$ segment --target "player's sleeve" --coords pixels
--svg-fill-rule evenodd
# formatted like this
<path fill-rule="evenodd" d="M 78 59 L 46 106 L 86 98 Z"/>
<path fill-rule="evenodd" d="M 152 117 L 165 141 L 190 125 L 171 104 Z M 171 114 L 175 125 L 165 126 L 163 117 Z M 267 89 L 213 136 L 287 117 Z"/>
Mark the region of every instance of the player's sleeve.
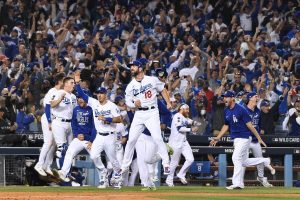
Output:
<path fill-rule="evenodd" d="M 112 104 L 113 106 L 111 111 L 112 117 L 119 117 L 120 115 L 120 111 L 118 107 L 119 106 L 116 106 L 113 102 Z"/>
<path fill-rule="evenodd" d="M 51 105 L 50 104 L 46 104 L 45 109 L 45 113 L 48 123 L 51 123 L 52 122 L 51 117 Z"/>
<path fill-rule="evenodd" d="M 94 126 L 93 111 L 91 107 L 88 108 L 90 108 L 89 119 L 89 123 L 87 125 L 90 132 L 89 134 L 86 134 L 85 139 L 87 141 L 93 142 L 94 138 L 95 140 L 96 135 L 96 131 L 93 130 L 95 129 Z"/>
<path fill-rule="evenodd" d="M 243 120 L 245 124 L 249 122 L 252 122 L 252 120 L 249 114 L 246 110 L 247 109 L 242 108 L 241 110 L 242 120 Z"/>
<path fill-rule="evenodd" d="M 126 105 L 130 108 L 135 108 L 135 103 L 134 105 L 133 96 L 134 98 L 133 93 L 131 87 L 131 85 L 130 85 L 126 87 L 125 94 L 125 101 Z"/>
<path fill-rule="evenodd" d="M 164 83 L 157 78 L 158 77 L 153 77 L 155 84 L 155 88 L 160 92 L 164 89 L 165 85 L 165 83 Z"/>
<path fill-rule="evenodd" d="M 88 95 L 85 94 L 80 86 L 80 84 L 76 84 L 75 89 L 76 87 L 76 91 L 77 91 L 79 96 L 87 103 L 88 103 L 89 99 Z"/>
<path fill-rule="evenodd" d="M 77 119 L 77 107 L 75 107 L 73 111 L 72 119 L 71 122 L 71 126 L 74 137 L 74 138 L 78 138 L 77 137 L 79 133 L 79 129 Z"/>
<path fill-rule="evenodd" d="M 186 127 L 186 126 L 183 121 L 181 117 L 179 116 L 175 116 L 173 120 L 175 120 L 175 126 L 178 131 L 178 132 L 183 133 L 190 132 L 191 130 L 191 128 Z"/>
<path fill-rule="evenodd" d="M 224 123 L 225 125 L 229 125 L 230 123 L 228 119 L 226 117 L 226 110 L 224 110 Z"/>

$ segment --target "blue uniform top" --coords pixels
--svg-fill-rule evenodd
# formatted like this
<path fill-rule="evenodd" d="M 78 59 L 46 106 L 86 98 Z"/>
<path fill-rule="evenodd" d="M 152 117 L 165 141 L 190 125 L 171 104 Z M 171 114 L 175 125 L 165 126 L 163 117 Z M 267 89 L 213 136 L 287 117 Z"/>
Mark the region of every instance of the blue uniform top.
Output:
<path fill-rule="evenodd" d="M 78 134 L 84 134 L 84 140 L 92 142 L 93 142 L 94 138 L 95 140 L 96 132 L 92 130 L 94 129 L 93 114 L 92 108 L 89 106 L 85 107 L 85 108 L 78 106 L 76 106 L 73 111 L 73 114 L 71 124 L 74 137 L 75 138 L 77 138 Z"/>
<path fill-rule="evenodd" d="M 245 107 L 249 115 L 252 120 L 251 121 L 254 127 L 257 131 L 259 134 L 260 132 L 260 125 L 261 127 L 260 120 L 260 116 L 261 112 L 256 106 L 254 110 L 252 110 L 246 106 L 247 107 Z M 252 141 L 253 142 L 257 143 L 258 141 L 257 139 L 251 131 Z"/>
<path fill-rule="evenodd" d="M 251 122 L 251 119 L 248 113 L 244 107 L 236 103 L 234 107 L 235 108 L 229 109 L 231 108 L 226 108 L 224 111 L 225 125 L 228 125 L 229 127 L 230 132 L 230 136 L 232 139 L 237 138 L 248 138 L 251 136 L 251 132 L 246 125 L 246 123 Z"/>

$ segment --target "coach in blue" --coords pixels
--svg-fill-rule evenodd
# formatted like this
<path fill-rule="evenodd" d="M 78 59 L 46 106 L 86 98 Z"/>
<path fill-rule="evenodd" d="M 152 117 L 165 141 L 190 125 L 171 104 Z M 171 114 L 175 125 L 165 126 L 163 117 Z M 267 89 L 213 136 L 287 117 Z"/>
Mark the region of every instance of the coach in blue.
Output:
<path fill-rule="evenodd" d="M 232 185 L 225 188 L 230 190 L 235 189 L 240 189 L 244 188 L 243 173 L 243 167 L 251 166 L 255 166 L 262 163 L 270 170 L 272 174 L 275 174 L 275 171 L 270 164 L 270 158 L 249 158 L 248 156 L 249 146 L 251 142 L 251 131 L 258 140 L 258 142 L 266 147 L 266 144 L 262 140 L 260 136 L 252 124 L 251 119 L 246 109 L 241 105 L 235 103 L 235 93 L 232 91 L 226 91 L 223 96 L 224 98 L 225 104 L 227 107 L 224 111 L 225 123 L 217 137 L 214 138 L 210 143 L 211 146 L 215 146 L 222 136 L 230 129 L 230 136 L 234 143 L 234 151 L 232 156 L 232 160 L 234 165 L 234 169 L 232 181 Z"/>
<path fill-rule="evenodd" d="M 261 112 L 257 107 L 257 104 L 259 99 L 258 95 L 254 92 L 251 92 L 247 94 L 247 102 L 248 100 L 247 106 L 245 106 L 246 109 L 252 121 L 252 123 L 254 127 L 257 131 L 259 133 L 261 132 L 260 128 L 261 122 L 260 118 Z M 263 157 L 261 145 L 259 144 L 257 139 L 252 133 L 252 140 L 250 144 L 249 149 L 251 149 L 252 153 L 255 158 Z M 264 168 L 263 164 L 258 164 L 257 167 L 258 174 L 257 179 L 263 186 L 269 188 L 274 186 L 267 181 L 267 177 L 264 177 Z"/>
<path fill-rule="evenodd" d="M 90 152 L 92 143 L 95 138 L 96 131 L 94 131 L 93 114 L 92 108 L 81 98 L 77 96 L 77 100 L 78 106 L 74 107 L 73 114 L 71 124 L 74 138 L 70 144 L 65 156 L 64 162 L 62 168 L 58 172 L 59 178 L 64 181 L 69 181 L 69 178 L 67 178 L 67 174 L 69 173 L 71 166 L 73 158 L 85 148 L 89 154 Z M 98 170 L 99 180 L 102 180 L 102 178 L 106 174 L 101 174 L 106 172 L 103 164 L 100 157 L 93 160 L 97 170 Z M 88 92 L 82 91 L 86 94 Z"/>

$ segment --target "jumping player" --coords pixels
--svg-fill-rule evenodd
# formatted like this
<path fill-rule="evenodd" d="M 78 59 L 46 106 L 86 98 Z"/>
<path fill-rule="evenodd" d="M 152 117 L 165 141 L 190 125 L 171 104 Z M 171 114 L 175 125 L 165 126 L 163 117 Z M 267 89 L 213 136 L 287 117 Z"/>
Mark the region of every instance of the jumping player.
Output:
<path fill-rule="evenodd" d="M 167 103 L 167 108 L 170 109 L 171 105 L 168 93 L 164 87 L 164 83 L 160 82 L 157 77 L 146 76 L 143 71 L 142 64 L 138 61 L 134 61 L 131 65 L 131 72 L 133 79 L 128 85 L 125 92 L 126 94 L 125 98 L 126 104 L 129 108 L 136 109 L 132 123 L 130 128 L 128 141 L 125 150 L 122 166 L 122 172 L 127 171 L 132 160 L 135 145 L 139 137 L 142 133 L 145 127 L 149 130 L 155 142 L 158 146 L 158 151 L 162 158 L 162 163 L 164 167 L 164 174 L 167 175 L 170 173 L 169 164 L 169 158 L 166 146 L 163 141 L 161 134 L 159 113 L 158 109 L 157 100 L 157 93 L 160 92 Z"/>
<path fill-rule="evenodd" d="M 259 134 L 260 132 L 260 112 L 261 112 L 257 107 L 257 103 L 259 99 L 258 95 L 255 92 L 251 92 L 247 94 L 247 100 L 248 102 L 246 108 L 252 120 L 252 124 Z M 252 133 L 252 140 L 248 148 L 252 150 L 252 153 L 255 158 L 259 158 L 263 157 L 261 145 L 259 144 L 257 139 Z M 274 186 L 267 181 L 267 177 L 264 177 L 264 165 L 260 163 L 257 167 L 258 175 L 257 180 L 265 187 L 269 188 Z M 245 169 L 244 167 L 244 171 L 245 173 Z M 244 177 L 243 175 L 242 178 Z"/>
<path fill-rule="evenodd" d="M 42 130 L 43 134 L 43 138 L 44 142 L 40 152 L 38 163 L 35 165 L 34 169 L 42 176 L 47 176 L 47 174 L 53 175 L 53 174 L 50 167 L 53 161 L 55 149 L 56 149 L 56 145 L 54 141 L 52 130 L 52 125 L 51 110 L 50 101 L 55 98 L 57 91 L 61 89 L 63 84 L 63 80 L 66 74 L 62 73 L 58 73 L 54 78 L 55 84 L 55 86 L 48 91 L 44 98 L 43 104 L 44 106 L 45 112 L 42 116 L 41 121 Z"/>
<path fill-rule="evenodd" d="M 115 143 L 116 123 L 121 123 L 122 120 L 120 115 L 120 111 L 117 105 L 107 99 L 107 90 L 103 87 L 97 88 L 96 92 L 98 100 L 86 95 L 82 90 L 79 83 L 80 81 L 80 74 L 76 72 L 75 77 L 76 85 L 76 89 L 80 97 L 93 109 L 94 123 L 97 134 L 92 146 L 90 154 L 91 159 L 95 159 L 99 157 L 102 151 L 104 150 L 109 160 L 112 164 L 114 171 L 114 175 L 111 180 L 111 183 L 118 188 L 122 186 L 119 185 L 122 181 L 120 165 L 116 158 Z M 105 186 L 98 186 L 101 188 L 105 188 Z M 108 185 L 104 181 L 103 184 Z"/>
<path fill-rule="evenodd" d="M 56 92 L 55 96 L 51 102 L 52 114 L 53 121 L 52 122 L 52 128 L 53 134 L 57 147 L 56 155 L 59 161 L 57 163 L 59 168 L 63 165 L 62 159 L 67 149 L 67 145 L 71 142 L 73 137 L 71 127 L 71 121 L 74 107 L 77 105 L 76 96 L 72 92 L 74 89 L 74 79 L 70 77 L 66 77 L 63 81 L 63 89 Z"/>
<path fill-rule="evenodd" d="M 244 188 L 244 185 L 242 177 L 243 175 L 243 167 L 259 165 L 258 164 L 262 163 L 271 171 L 271 174 L 275 174 L 275 171 L 270 164 L 270 158 L 249 158 L 248 156 L 249 146 L 251 142 L 251 131 L 258 140 L 259 144 L 261 144 L 266 147 L 266 145 L 263 141 L 258 133 L 251 123 L 251 119 L 248 113 L 244 107 L 236 103 L 234 99 L 235 95 L 233 91 L 226 91 L 223 96 L 224 97 L 225 105 L 228 107 L 224 110 L 225 122 L 222 128 L 217 137 L 213 139 L 210 143 L 211 146 L 215 146 L 222 136 L 230 129 L 230 135 L 234 142 L 234 151 L 232 156 L 232 160 L 234 165 L 234 169 L 232 181 L 232 185 L 225 188 L 230 190 L 235 189 L 240 189 Z"/>

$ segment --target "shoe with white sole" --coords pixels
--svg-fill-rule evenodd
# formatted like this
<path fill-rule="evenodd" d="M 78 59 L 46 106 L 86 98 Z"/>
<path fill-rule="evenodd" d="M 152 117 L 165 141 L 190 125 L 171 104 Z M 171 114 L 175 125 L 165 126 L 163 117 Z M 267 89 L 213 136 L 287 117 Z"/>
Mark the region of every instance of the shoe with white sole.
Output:
<path fill-rule="evenodd" d="M 174 187 L 174 184 L 172 180 L 170 180 L 166 179 L 165 183 L 166 183 L 168 187 Z"/>
<path fill-rule="evenodd" d="M 71 180 L 63 174 L 61 170 L 59 170 L 57 171 L 59 178 L 60 179 L 65 182 L 69 182 Z"/>
<path fill-rule="evenodd" d="M 36 164 L 34 168 L 39 174 L 39 175 L 43 176 L 47 176 L 46 172 L 43 170 L 43 168 L 37 165 Z"/>
<path fill-rule="evenodd" d="M 268 182 L 266 177 L 257 177 L 257 179 L 264 187 L 269 188 L 274 186 Z"/>
<path fill-rule="evenodd" d="M 47 174 L 48 174 L 52 176 L 54 176 L 54 175 L 50 167 L 44 170 Z"/>
<path fill-rule="evenodd" d="M 156 191 L 157 190 L 155 186 L 148 186 L 150 187 L 145 187 L 140 190 L 142 191 Z"/>
<path fill-rule="evenodd" d="M 188 183 L 185 177 L 182 177 L 177 175 L 177 176 L 180 180 L 182 184 L 186 185 Z"/>
<path fill-rule="evenodd" d="M 232 185 L 228 186 L 225 188 L 229 190 L 244 189 L 243 188 L 238 186 Z"/>
<path fill-rule="evenodd" d="M 103 189 L 104 189 L 108 187 L 108 182 L 106 181 L 100 181 L 100 185 L 96 188 Z"/>

